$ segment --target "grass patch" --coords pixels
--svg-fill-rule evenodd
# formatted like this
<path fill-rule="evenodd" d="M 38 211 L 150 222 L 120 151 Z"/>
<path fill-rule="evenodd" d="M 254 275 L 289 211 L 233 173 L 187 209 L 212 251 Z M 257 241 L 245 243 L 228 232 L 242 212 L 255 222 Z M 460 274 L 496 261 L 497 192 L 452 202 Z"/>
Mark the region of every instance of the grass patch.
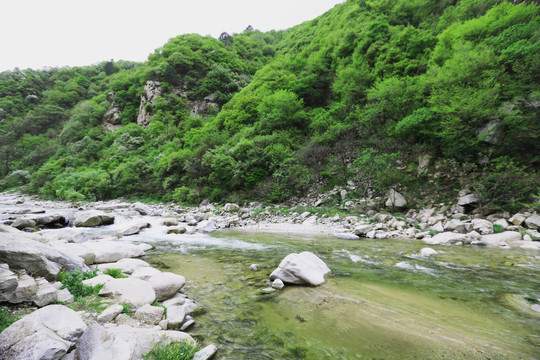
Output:
<path fill-rule="evenodd" d="M 120 278 L 125 278 L 129 277 L 123 274 L 121 269 L 115 268 L 112 268 L 108 269 L 103 273 L 117 279 Z"/>
<path fill-rule="evenodd" d="M 192 345 L 187 342 L 175 342 L 167 344 L 162 341 L 160 341 L 153 346 L 152 350 L 146 354 L 142 356 L 142 359 L 147 360 L 189 360 L 193 359 L 194 355 L 198 350 L 197 346 Z"/>
<path fill-rule="evenodd" d="M 122 312 L 121 313 L 129 316 L 133 316 L 134 312 L 134 308 L 133 304 L 132 304 L 128 302 L 125 302 L 121 304 L 123 308 Z"/>
<path fill-rule="evenodd" d="M 19 320 L 20 317 L 11 313 L 8 309 L 4 307 L 0 307 L 0 332 L 4 331 L 5 329 L 18 320 Z"/>
<path fill-rule="evenodd" d="M 496 224 L 493 225 L 493 230 L 495 234 L 504 232 L 504 230 L 503 226 Z"/>
<path fill-rule="evenodd" d="M 63 284 L 62 289 L 66 287 L 74 297 L 74 301 L 80 302 L 82 297 L 93 295 L 97 295 L 103 286 L 102 284 L 95 286 L 89 286 L 82 283 L 84 280 L 92 278 L 97 276 L 97 270 L 83 272 L 77 269 L 70 272 L 63 270 L 58 274 L 58 280 Z"/>

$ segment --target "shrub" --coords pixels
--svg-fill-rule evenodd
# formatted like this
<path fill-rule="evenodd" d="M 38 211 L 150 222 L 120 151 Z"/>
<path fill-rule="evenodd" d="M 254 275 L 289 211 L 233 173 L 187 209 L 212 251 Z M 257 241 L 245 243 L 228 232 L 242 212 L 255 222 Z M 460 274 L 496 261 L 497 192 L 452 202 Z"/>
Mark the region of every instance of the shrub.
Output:
<path fill-rule="evenodd" d="M 67 288 L 74 297 L 76 301 L 79 301 L 81 297 L 83 297 L 97 294 L 102 289 L 103 285 L 92 286 L 84 285 L 83 280 L 89 279 L 97 276 L 97 270 L 84 272 L 78 269 L 70 272 L 63 270 L 58 274 L 58 280 L 63 284 L 62 288 Z"/>
<path fill-rule="evenodd" d="M 125 302 L 121 304 L 123 308 L 122 312 L 120 313 L 125 314 L 131 316 L 132 316 L 134 312 L 134 308 L 133 304 L 132 304 L 128 302 Z"/>
<path fill-rule="evenodd" d="M 4 307 L 0 307 L 0 332 L 1 332 L 18 320 L 18 317 L 12 314 L 8 309 Z"/>
<path fill-rule="evenodd" d="M 504 230 L 503 226 L 496 224 L 494 224 L 493 227 L 494 233 L 502 233 Z"/>
<path fill-rule="evenodd" d="M 181 342 L 174 342 L 167 344 L 163 340 L 154 345 L 151 351 L 141 357 L 145 360 L 188 360 L 193 359 L 194 355 L 197 351 L 197 346 L 192 345 L 185 341 Z"/>
<path fill-rule="evenodd" d="M 110 268 L 105 271 L 104 274 L 108 275 L 114 278 L 127 278 L 127 276 L 123 274 L 121 269 L 115 268 Z"/>

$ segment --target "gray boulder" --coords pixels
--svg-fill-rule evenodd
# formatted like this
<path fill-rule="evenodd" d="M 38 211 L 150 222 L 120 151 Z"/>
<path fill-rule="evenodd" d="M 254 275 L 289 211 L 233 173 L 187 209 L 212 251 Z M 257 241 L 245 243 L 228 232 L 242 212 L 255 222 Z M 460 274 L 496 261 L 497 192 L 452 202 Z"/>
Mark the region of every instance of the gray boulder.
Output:
<path fill-rule="evenodd" d="M 33 219 L 27 218 L 19 218 L 15 220 L 14 220 L 11 226 L 20 230 L 22 230 L 26 228 L 36 228 L 37 224 Z"/>
<path fill-rule="evenodd" d="M 100 240 L 96 241 L 88 241 L 84 243 L 85 247 L 95 254 L 95 263 L 106 263 L 115 262 L 121 259 L 139 257 L 145 254 L 144 250 L 145 248 L 144 244 L 134 244 L 125 242 L 108 240 Z"/>
<path fill-rule="evenodd" d="M 158 300 L 159 301 L 167 300 L 177 293 L 185 284 L 185 278 L 180 275 L 168 272 L 165 272 L 154 275 L 147 280 L 154 290 Z"/>
<path fill-rule="evenodd" d="M 367 233 L 368 233 L 373 230 L 374 226 L 372 225 L 359 225 L 357 226 L 356 226 L 354 230 L 353 229 L 354 234 L 360 237 L 363 237 L 367 235 Z"/>
<path fill-rule="evenodd" d="M 72 255 L 77 256 L 83 259 L 86 265 L 90 265 L 94 264 L 96 256 L 94 252 L 93 252 L 87 247 L 81 244 L 71 243 L 51 243 L 51 246 L 58 250 Z"/>
<path fill-rule="evenodd" d="M 0 360 L 12 360 L 16 359 L 33 360 L 51 360 L 62 359 L 70 348 L 74 345 L 81 336 L 87 327 L 76 312 L 62 305 L 50 305 L 34 312 L 22 318 L 0 333 Z"/>
<path fill-rule="evenodd" d="M 461 206 L 472 206 L 475 204 L 477 204 L 479 199 L 478 198 L 475 194 L 466 194 L 468 195 L 460 196 L 458 199 L 458 205 Z"/>
<path fill-rule="evenodd" d="M 143 355 L 149 352 L 156 343 L 168 344 L 172 342 L 180 342 L 185 341 L 191 345 L 195 345 L 195 341 L 189 334 L 178 331 L 171 331 L 157 330 L 154 328 L 135 328 L 124 325 L 120 325 L 116 327 L 106 328 L 100 324 L 95 324 L 86 330 L 77 343 L 76 356 L 81 360 L 132 360 L 141 359 Z"/>
<path fill-rule="evenodd" d="M 114 223 L 114 216 L 105 213 L 101 211 L 95 210 L 90 210 L 77 215 L 74 221 L 74 226 L 79 227 L 95 227 L 104 225 L 108 225 Z"/>
<path fill-rule="evenodd" d="M 223 210 L 227 212 L 235 212 L 239 211 L 240 208 L 239 205 L 232 203 L 228 203 L 224 206 Z"/>
<path fill-rule="evenodd" d="M 38 290 L 34 297 L 33 301 L 36 306 L 41 307 L 51 304 L 57 301 L 58 290 L 44 278 L 36 278 L 36 282 Z"/>
<path fill-rule="evenodd" d="M 139 308 L 135 313 L 134 318 L 144 323 L 151 325 L 158 325 L 161 320 L 165 310 L 163 307 L 154 306 L 147 304 Z"/>
<path fill-rule="evenodd" d="M 119 304 L 115 304 L 108 307 L 104 310 L 102 312 L 97 318 L 97 321 L 101 323 L 106 323 L 111 321 L 115 319 L 123 310 L 123 306 Z"/>
<path fill-rule="evenodd" d="M 521 241 L 522 237 L 520 232 L 510 231 L 503 231 L 505 232 L 495 234 L 481 235 L 481 241 L 486 244 L 495 246 L 506 245 L 513 242 Z"/>
<path fill-rule="evenodd" d="M 168 306 L 167 309 L 167 313 L 166 320 L 168 320 L 168 328 L 172 329 L 176 329 L 181 327 L 185 320 L 187 314 L 185 309 L 184 306 Z"/>
<path fill-rule="evenodd" d="M 11 303 L 15 303 L 15 304 L 27 301 L 32 301 L 38 291 L 38 286 L 35 279 L 28 275 L 24 273 L 18 280 L 18 285 L 13 295 L 9 301 Z"/>
<path fill-rule="evenodd" d="M 213 357 L 214 355 L 217 351 L 217 346 L 213 344 L 211 344 L 200 350 L 194 355 L 193 360 L 207 360 Z"/>
<path fill-rule="evenodd" d="M 306 284 L 316 286 L 321 285 L 325 281 L 324 276 L 331 272 L 328 267 L 321 259 L 311 252 L 303 252 L 299 254 L 294 253 L 286 256 L 275 270 L 271 273 L 270 278 L 271 280 L 280 279 L 285 283 L 300 284 Z"/>
<path fill-rule="evenodd" d="M 162 272 L 152 267 L 140 267 L 135 270 L 129 277 L 136 278 L 147 281 L 149 279 L 153 276 Z"/>
<path fill-rule="evenodd" d="M 137 234 L 144 229 L 149 228 L 151 225 L 147 222 L 142 222 L 144 223 L 135 224 L 128 227 L 120 231 L 120 233 L 124 236 L 129 236 Z"/>
<path fill-rule="evenodd" d="M 22 232 L 15 233 L 2 231 L 6 228 L 0 226 L 0 263 L 7 263 L 11 269 L 24 269 L 28 272 L 36 276 L 42 276 L 52 281 L 55 280 L 61 268 L 63 268 L 69 271 L 80 269 L 87 272 L 88 268 L 84 263 L 83 259 L 77 257 L 73 257 L 50 246 L 39 242 L 27 236 Z"/>
<path fill-rule="evenodd" d="M 360 237 L 354 234 L 350 233 L 334 233 L 333 235 L 335 238 L 347 240 L 355 240 L 360 239 Z"/>
<path fill-rule="evenodd" d="M 133 278 L 124 278 L 120 279 L 114 279 L 106 283 L 99 293 L 100 296 L 109 297 L 113 298 L 116 302 L 121 303 L 129 302 L 137 309 L 144 305 L 153 303 L 156 298 L 155 292 L 150 284 L 142 280 Z"/>
<path fill-rule="evenodd" d="M 405 198 L 398 192 L 393 189 L 391 189 L 388 193 L 388 198 L 385 204 L 386 207 L 392 207 L 401 208 L 406 206 L 407 202 Z"/>
<path fill-rule="evenodd" d="M 17 275 L 10 270 L 8 264 L 0 264 L 0 302 L 6 302 L 10 300 L 15 294 L 16 289 L 18 286 L 18 279 Z"/>
<path fill-rule="evenodd" d="M 530 229 L 539 229 L 540 227 L 540 216 L 538 215 L 532 215 L 525 220 L 525 225 Z"/>
<path fill-rule="evenodd" d="M 522 225 L 526 218 L 526 216 L 520 213 L 516 213 L 516 214 L 512 216 L 509 220 L 509 222 L 513 224 L 518 226 Z"/>
<path fill-rule="evenodd" d="M 209 233 L 213 232 L 217 230 L 217 226 L 216 225 L 213 221 L 209 220 L 204 220 L 197 224 L 196 229 L 198 231 L 204 233 Z"/>
<path fill-rule="evenodd" d="M 473 219 L 472 222 L 473 229 L 483 235 L 488 234 L 490 234 L 494 232 L 493 227 L 493 223 L 487 220 L 481 219 Z"/>

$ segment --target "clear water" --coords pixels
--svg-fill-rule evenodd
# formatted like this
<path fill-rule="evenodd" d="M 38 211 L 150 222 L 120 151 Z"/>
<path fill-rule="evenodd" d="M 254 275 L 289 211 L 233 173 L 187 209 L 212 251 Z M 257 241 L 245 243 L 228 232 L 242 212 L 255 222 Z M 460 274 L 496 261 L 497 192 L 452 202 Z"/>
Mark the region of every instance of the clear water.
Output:
<path fill-rule="evenodd" d="M 348 241 L 325 237 L 286 237 L 267 234 L 249 234 L 238 232 L 224 232 L 210 236 L 183 236 L 153 243 L 157 248 L 145 258 L 161 269 L 182 274 L 188 279 L 187 293 L 207 311 L 196 318 L 197 326 L 190 331 L 204 343 L 213 342 L 219 345 L 218 359 L 540 359 L 540 314 L 529 310 L 525 298 L 535 302 L 540 296 L 540 253 L 520 250 L 503 250 L 472 247 L 434 247 L 440 253 L 428 259 L 417 255 L 424 244 L 417 241 L 395 240 L 370 240 Z M 259 295 L 272 271 L 288 253 L 310 251 L 319 255 L 333 271 L 327 282 L 319 287 L 288 286 L 283 291 L 270 295 Z M 259 270 L 254 272 L 248 267 L 254 263 L 260 264 Z"/>

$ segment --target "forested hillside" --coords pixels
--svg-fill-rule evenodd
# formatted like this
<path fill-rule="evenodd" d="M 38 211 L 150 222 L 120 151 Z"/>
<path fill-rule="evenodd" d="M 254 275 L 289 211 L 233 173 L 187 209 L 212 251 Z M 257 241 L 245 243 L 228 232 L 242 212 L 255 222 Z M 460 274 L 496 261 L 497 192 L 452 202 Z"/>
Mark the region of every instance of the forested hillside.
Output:
<path fill-rule="evenodd" d="M 503 210 L 531 201 L 539 192 L 540 78 L 540 9 L 536 2 L 515 3 L 501 0 L 414 0 L 348 0 L 318 18 L 282 32 L 263 33 L 248 27 L 242 34 L 224 34 L 218 39 L 191 34 L 177 36 L 155 51 L 144 64 L 111 61 L 88 67 L 39 70 L 19 70 L 0 73 L 0 188 L 5 189 L 20 186 L 43 197 L 73 200 L 93 200 L 126 196 L 196 203 L 208 197 L 211 201 L 238 200 L 258 200 L 278 202 L 303 194 L 310 188 L 330 189 L 335 185 L 354 184 L 353 197 L 379 196 L 393 187 L 418 200 L 439 190 L 442 196 L 466 186 L 478 193 L 484 205 Z"/>

